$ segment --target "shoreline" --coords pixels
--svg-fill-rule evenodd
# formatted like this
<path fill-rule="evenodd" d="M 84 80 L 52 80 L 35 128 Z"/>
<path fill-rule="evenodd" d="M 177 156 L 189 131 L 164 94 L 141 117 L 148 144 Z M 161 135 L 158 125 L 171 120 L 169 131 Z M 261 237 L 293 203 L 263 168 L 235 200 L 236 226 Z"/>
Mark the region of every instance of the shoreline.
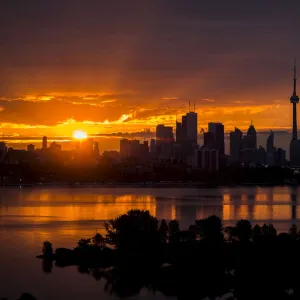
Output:
<path fill-rule="evenodd" d="M 298 184 L 291 184 L 287 183 L 283 184 L 261 183 L 246 183 L 235 185 L 234 184 L 230 185 L 198 183 L 192 183 L 163 182 L 159 183 L 77 183 L 73 184 L 67 183 L 44 183 L 22 184 L 12 184 L 0 185 L 0 188 L 9 188 L 13 187 L 24 188 L 35 188 L 40 187 L 45 188 L 45 187 L 49 188 L 53 187 L 54 188 L 58 187 L 67 188 L 183 188 L 181 189 L 188 188 L 230 188 L 253 187 L 298 187 Z"/>

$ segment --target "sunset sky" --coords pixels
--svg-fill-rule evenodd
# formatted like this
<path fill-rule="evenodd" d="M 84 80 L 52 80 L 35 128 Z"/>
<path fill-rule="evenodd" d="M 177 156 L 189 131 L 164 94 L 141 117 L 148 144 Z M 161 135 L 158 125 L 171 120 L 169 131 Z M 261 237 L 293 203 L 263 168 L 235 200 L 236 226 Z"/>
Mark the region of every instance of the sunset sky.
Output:
<path fill-rule="evenodd" d="M 154 127 L 159 123 L 174 125 L 175 117 L 187 112 L 189 100 L 195 102 L 200 127 L 207 128 L 207 121 L 223 121 L 228 132 L 236 126 L 245 129 L 252 119 L 257 129 L 290 130 L 292 122 L 289 98 L 292 92 L 293 60 L 300 52 L 300 1 L 264 0 L 239 1 L 163 0 L 121 0 L 117 1 L 87 0 L 5 0 L 0 3 L 0 133 L 5 135 L 12 134 L 23 136 L 70 136 L 74 130 L 86 130 L 89 134 L 119 132 L 132 132 Z"/>

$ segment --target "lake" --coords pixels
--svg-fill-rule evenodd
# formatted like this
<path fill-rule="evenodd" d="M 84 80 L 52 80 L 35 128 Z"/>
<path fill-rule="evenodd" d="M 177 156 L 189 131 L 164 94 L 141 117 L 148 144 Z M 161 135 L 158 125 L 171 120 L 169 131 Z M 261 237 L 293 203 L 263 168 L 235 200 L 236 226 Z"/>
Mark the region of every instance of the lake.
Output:
<path fill-rule="evenodd" d="M 48 274 L 42 271 L 42 262 L 34 257 L 40 253 L 43 240 L 51 240 L 54 247 L 74 247 L 80 238 L 93 236 L 97 232 L 104 233 L 103 221 L 113 218 L 131 209 L 141 209 L 148 210 L 158 218 L 175 219 L 180 221 L 181 228 L 187 228 L 189 224 L 193 224 L 195 219 L 199 219 L 215 214 L 221 217 L 225 225 L 235 224 L 236 220 L 243 218 L 251 220 L 253 224 L 262 224 L 266 222 L 272 222 L 279 231 L 287 231 L 293 222 L 298 224 L 300 220 L 299 202 L 300 198 L 300 189 L 285 187 L 257 188 L 253 187 L 229 188 L 132 188 L 128 187 L 112 188 L 99 188 L 94 187 L 74 188 L 38 187 L 34 188 L 0 188 L 0 296 L 15 300 L 24 292 L 32 293 L 38 300 L 61 299 L 119 299 L 105 290 L 105 280 L 96 281 L 91 275 L 79 274 L 76 267 L 58 268 L 54 266 L 52 272 Z M 143 289 L 140 295 L 130 299 L 168 299 L 163 295 L 159 293 L 154 294 Z"/>

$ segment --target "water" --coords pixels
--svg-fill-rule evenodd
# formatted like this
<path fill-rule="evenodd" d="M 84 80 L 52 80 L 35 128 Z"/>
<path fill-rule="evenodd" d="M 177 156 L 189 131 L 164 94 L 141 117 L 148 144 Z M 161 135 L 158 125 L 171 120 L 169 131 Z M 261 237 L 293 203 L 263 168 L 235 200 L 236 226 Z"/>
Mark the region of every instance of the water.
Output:
<path fill-rule="evenodd" d="M 40 252 L 42 242 L 47 239 L 53 242 L 54 247 L 74 247 L 79 239 L 83 237 L 90 237 L 97 231 L 104 234 L 103 221 L 117 216 L 131 209 L 146 209 L 159 218 L 172 219 L 179 219 L 181 228 L 185 228 L 196 220 L 213 214 L 219 215 L 223 220 L 225 225 L 232 224 L 242 218 L 250 219 L 254 223 L 272 222 L 279 231 L 287 231 L 292 223 L 300 223 L 300 213 L 298 203 L 300 203 L 300 190 L 287 187 L 261 188 L 220 188 L 216 189 L 176 188 L 167 189 L 163 188 L 131 188 L 0 188 L 0 298 L 5 296 L 11 299 L 17 299 L 21 293 L 27 291 L 35 295 L 39 300 L 60 299 L 118 299 L 114 296 L 104 291 L 105 280 L 96 281 L 91 275 L 83 275 L 78 272 L 76 267 L 58 268 L 54 266 L 51 274 L 42 273 L 41 261 L 34 257 Z M 135 296 L 131 299 L 155 299 L 162 300 L 167 298 L 159 293 L 153 294 L 144 288 L 139 296 Z"/>

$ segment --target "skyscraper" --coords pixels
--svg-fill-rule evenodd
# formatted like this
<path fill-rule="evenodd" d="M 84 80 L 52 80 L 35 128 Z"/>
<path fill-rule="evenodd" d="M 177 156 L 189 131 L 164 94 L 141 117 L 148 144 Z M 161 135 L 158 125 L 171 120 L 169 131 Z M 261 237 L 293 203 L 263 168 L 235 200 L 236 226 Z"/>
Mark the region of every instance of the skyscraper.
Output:
<path fill-rule="evenodd" d="M 254 126 L 251 121 L 251 123 L 248 130 L 246 135 L 244 137 L 242 143 L 242 148 L 245 149 L 257 149 L 257 135 L 256 130 Z"/>
<path fill-rule="evenodd" d="M 219 154 L 221 155 L 225 153 L 224 133 L 224 126 L 222 123 L 216 122 L 212 122 L 208 123 L 208 131 L 213 133 L 214 137 L 214 143 L 213 148 L 217 150 L 218 150 Z"/>
<path fill-rule="evenodd" d="M 204 132 L 204 146 L 208 148 L 213 148 L 214 144 L 214 134 L 211 132 Z"/>
<path fill-rule="evenodd" d="M 47 137 L 45 136 L 43 136 L 42 141 L 42 149 L 45 150 L 47 149 Z"/>
<path fill-rule="evenodd" d="M 239 160 L 242 147 L 242 143 L 243 135 L 241 130 L 237 128 L 234 128 L 236 129 L 232 132 L 230 132 L 230 154 L 235 160 Z"/>
<path fill-rule="evenodd" d="M 125 158 L 129 157 L 130 151 L 130 141 L 127 139 L 121 139 L 120 142 L 120 154 L 121 158 Z"/>
<path fill-rule="evenodd" d="M 188 144 L 194 147 L 197 145 L 197 113 L 193 112 L 190 112 L 186 114 L 186 136 Z"/>
<path fill-rule="evenodd" d="M 157 154 L 166 157 L 171 157 L 173 154 L 173 148 L 174 138 L 173 131 L 173 127 L 166 126 L 162 124 L 158 124 L 156 128 L 156 150 Z"/>
<path fill-rule="evenodd" d="M 269 135 L 267 139 L 266 145 L 267 153 L 273 153 L 274 151 L 274 132 L 271 130 Z"/>
<path fill-rule="evenodd" d="M 176 122 L 176 143 L 181 145 L 183 149 L 184 148 L 195 148 L 197 147 L 198 127 L 198 116 L 196 112 L 192 111 L 191 111 L 186 114 L 186 115 L 182 116 L 182 122 Z"/>

